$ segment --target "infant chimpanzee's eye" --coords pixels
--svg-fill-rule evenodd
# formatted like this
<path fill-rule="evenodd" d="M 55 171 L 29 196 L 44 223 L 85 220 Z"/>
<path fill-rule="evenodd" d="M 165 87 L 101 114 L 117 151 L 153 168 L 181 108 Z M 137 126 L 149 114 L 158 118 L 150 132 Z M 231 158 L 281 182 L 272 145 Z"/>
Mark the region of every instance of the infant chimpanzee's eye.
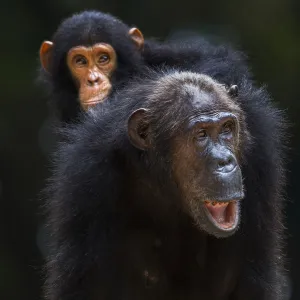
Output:
<path fill-rule="evenodd" d="M 106 54 L 102 54 L 99 56 L 98 63 L 100 64 L 104 64 L 108 63 L 110 59 L 109 55 L 105 53 Z"/>

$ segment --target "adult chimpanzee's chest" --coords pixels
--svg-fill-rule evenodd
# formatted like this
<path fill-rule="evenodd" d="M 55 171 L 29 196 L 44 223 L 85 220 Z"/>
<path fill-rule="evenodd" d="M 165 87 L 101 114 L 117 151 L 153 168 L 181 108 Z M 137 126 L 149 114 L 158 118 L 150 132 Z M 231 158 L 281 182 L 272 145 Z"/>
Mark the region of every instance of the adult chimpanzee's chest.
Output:
<path fill-rule="evenodd" d="M 228 300 L 236 282 L 237 266 L 228 256 L 226 252 L 226 248 L 222 243 L 218 250 L 218 240 L 212 240 L 201 234 L 193 235 L 195 233 L 175 231 L 166 235 L 149 230 L 139 229 L 127 235 L 121 243 L 117 256 L 115 256 L 110 268 L 114 280 L 108 280 L 101 289 L 101 293 L 107 295 L 107 299 L 127 299 L 152 300 L 164 299 L 181 300 L 185 299 L 192 300 Z M 219 250 L 224 254 L 220 256 Z M 229 259 L 231 262 L 229 266 Z"/>

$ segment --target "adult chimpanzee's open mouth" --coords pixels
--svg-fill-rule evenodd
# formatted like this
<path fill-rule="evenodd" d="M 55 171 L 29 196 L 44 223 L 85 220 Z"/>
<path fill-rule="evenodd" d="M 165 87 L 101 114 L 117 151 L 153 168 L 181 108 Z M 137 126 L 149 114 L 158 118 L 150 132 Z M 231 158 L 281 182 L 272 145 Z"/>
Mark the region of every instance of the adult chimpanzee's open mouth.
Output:
<path fill-rule="evenodd" d="M 230 200 L 232 201 L 205 201 L 204 204 L 205 211 L 209 219 L 212 223 L 214 225 L 219 229 L 225 231 L 230 230 L 228 231 L 235 229 L 238 224 L 239 218 L 239 201 L 235 200 Z"/>

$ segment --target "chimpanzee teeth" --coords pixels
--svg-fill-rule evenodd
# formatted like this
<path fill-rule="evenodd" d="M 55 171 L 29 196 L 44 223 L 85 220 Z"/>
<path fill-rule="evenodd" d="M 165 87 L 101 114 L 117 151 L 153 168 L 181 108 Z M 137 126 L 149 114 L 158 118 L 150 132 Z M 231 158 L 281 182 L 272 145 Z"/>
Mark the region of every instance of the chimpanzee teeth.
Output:
<path fill-rule="evenodd" d="M 210 201 L 206 200 L 204 201 L 206 205 L 207 204 L 214 206 L 219 205 L 227 205 L 232 202 L 236 203 L 237 202 L 236 200 L 228 201 L 221 202 L 215 201 Z"/>

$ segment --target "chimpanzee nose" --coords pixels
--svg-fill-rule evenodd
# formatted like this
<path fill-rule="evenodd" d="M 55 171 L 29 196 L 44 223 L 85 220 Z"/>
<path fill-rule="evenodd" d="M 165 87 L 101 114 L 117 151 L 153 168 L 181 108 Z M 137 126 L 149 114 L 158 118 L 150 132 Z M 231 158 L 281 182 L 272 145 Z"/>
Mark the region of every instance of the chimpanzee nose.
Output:
<path fill-rule="evenodd" d="M 227 173 L 231 172 L 235 167 L 236 165 L 236 163 L 232 155 L 230 155 L 220 159 L 219 158 L 217 170 L 218 172 Z"/>
<path fill-rule="evenodd" d="M 90 86 L 92 86 L 98 83 L 99 83 L 100 79 L 100 78 L 98 74 L 93 72 L 94 73 L 90 73 L 88 77 L 87 81 Z"/>
<path fill-rule="evenodd" d="M 215 163 L 214 164 L 215 168 L 214 168 L 216 172 L 224 173 L 228 173 L 232 171 L 237 165 L 237 163 L 235 158 L 233 154 L 227 149 L 219 149 L 216 151 L 214 151 L 214 159 Z"/>

